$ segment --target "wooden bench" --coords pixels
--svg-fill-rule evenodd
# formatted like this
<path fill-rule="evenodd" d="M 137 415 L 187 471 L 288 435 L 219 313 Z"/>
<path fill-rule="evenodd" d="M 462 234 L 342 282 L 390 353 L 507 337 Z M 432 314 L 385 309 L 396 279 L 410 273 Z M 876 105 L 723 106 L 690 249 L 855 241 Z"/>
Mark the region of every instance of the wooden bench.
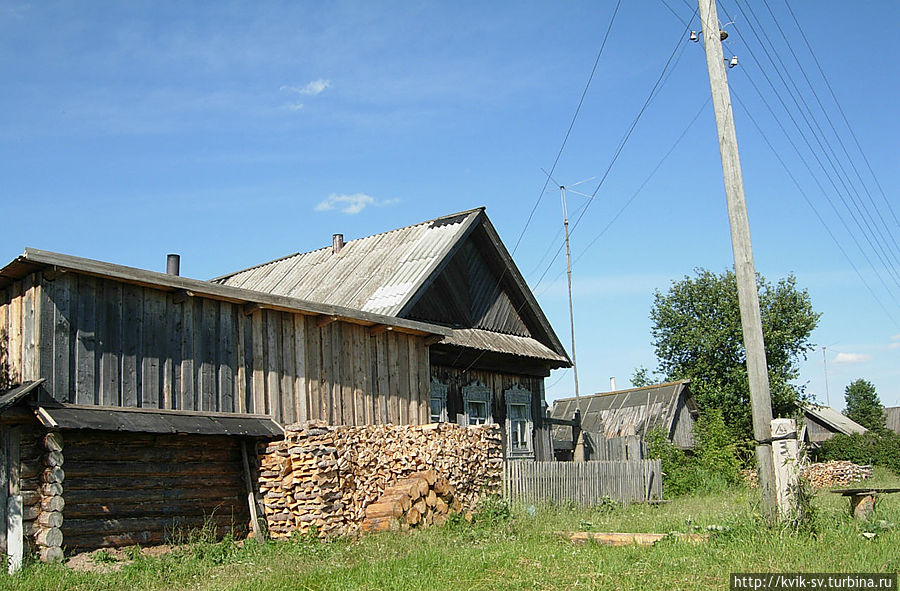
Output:
<path fill-rule="evenodd" d="M 853 489 L 836 489 L 829 492 L 850 498 L 850 514 L 858 519 L 867 519 L 874 512 L 876 500 L 878 494 L 887 494 L 900 492 L 900 488 L 857 488 Z"/>

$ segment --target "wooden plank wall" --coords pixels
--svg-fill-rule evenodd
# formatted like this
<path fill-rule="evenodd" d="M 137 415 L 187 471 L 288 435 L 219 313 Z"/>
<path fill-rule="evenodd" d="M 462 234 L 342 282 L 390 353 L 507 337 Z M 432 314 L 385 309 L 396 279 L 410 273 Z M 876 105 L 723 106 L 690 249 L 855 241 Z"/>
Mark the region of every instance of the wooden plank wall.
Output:
<path fill-rule="evenodd" d="M 504 466 L 503 489 L 504 496 L 512 502 L 527 504 L 560 504 L 575 503 L 585 506 L 592 506 L 601 503 L 605 497 L 624 503 L 662 499 L 662 474 L 660 460 L 648 460 L 565 462 L 541 462 L 507 461 Z"/>
<path fill-rule="evenodd" d="M 67 549 L 89 550 L 102 547 L 161 543 L 186 538 L 190 531 L 215 526 L 219 537 L 233 530 L 236 536 L 246 534 L 250 518 L 241 458 L 240 439 L 236 437 L 189 435 L 160 435 L 74 430 L 65 433 L 63 454 L 65 458 L 65 518 L 62 525 L 63 540 Z"/>
<path fill-rule="evenodd" d="M 464 413 L 462 394 L 462 388 L 478 381 L 492 390 L 492 415 L 494 422 L 503 427 L 503 442 L 505 454 L 507 434 L 505 426 L 506 416 L 506 402 L 503 392 L 517 385 L 532 392 L 531 412 L 534 425 L 534 450 L 536 459 L 552 460 L 552 450 L 548 444 L 550 439 L 544 431 L 550 427 L 542 421 L 543 413 L 542 404 L 544 397 L 544 381 L 542 377 L 493 372 L 484 370 L 431 365 L 431 375 L 443 384 L 448 385 L 447 402 L 448 420 L 455 423 L 456 415 Z"/>
<path fill-rule="evenodd" d="M 270 415 L 283 424 L 317 418 L 333 424 L 367 424 L 372 423 L 419 424 L 428 422 L 429 358 L 424 338 L 387 330 L 373 336 L 366 326 L 337 321 L 319 327 L 315 316 L 261 309 L 246 313 L 243 305 L 145 287 L 74 273 L 34 274 L 0 294 L 0 359 L 6 359 L 10 384 L 45 376 L 47 391 L 57 400 L 76 404 L 262 414 Z"/>

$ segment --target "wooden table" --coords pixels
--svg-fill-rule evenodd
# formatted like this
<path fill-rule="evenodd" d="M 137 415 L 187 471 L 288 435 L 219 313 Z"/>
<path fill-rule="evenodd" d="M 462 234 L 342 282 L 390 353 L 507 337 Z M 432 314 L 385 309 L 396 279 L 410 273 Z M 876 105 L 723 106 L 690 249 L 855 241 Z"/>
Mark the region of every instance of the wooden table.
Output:
<path fill-rule="evenodd" d="M 876 500 L 878 494 L 887 494 L 900 492 L 900 488 L 857 488 L 853 489 L 836 489 L 829 492 L 850 498 L 850 514 L 858 519 L 867 519 L 874 512 Z"/>

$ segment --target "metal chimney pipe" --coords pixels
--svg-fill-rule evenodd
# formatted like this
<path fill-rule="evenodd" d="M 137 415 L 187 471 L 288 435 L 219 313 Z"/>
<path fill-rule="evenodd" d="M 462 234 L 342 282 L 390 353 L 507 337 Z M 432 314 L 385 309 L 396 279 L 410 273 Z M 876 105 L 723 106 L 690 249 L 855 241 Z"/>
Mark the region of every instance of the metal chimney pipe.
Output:
<path fill-rule="evenodd" d="M 167 257 L 166 273 L 169 275 L 173 275 L 178 276 L 180 273 L 180 254 L 168 254 Z"/>
<path fill-rule="evenodd" d="M 333 247 L 332 245 L 333 254 L 338 254 L 344 245 L 343 234 L 339 233 L 335 233 L 337 234 L 333 234 Z"/>
<path fill-rule="evenodd" d="M 609 379 L 610 387 L 610 391 L 616 391 L 616 381 L 615 377 L 610 377 Z"/>

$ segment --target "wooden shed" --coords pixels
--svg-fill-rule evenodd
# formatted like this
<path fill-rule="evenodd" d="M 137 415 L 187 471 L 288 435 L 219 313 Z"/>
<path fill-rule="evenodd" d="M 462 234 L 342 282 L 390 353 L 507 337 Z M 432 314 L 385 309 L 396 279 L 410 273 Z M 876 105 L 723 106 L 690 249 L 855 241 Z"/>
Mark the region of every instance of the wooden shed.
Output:
<path fill-rule="evenodd" d="M 247 495 L 254 480 L 245 467 L 248 440 L 281 436 L 281 424 L 317 418 L 333 424 L 417 424 L 429 421 L 429 339 L 442 338 L 449 330 L 428 324 L 68 256 L 30 249 L 0 271 L 0 461 L 0 487 L 4 496 L 0 518 L 0 551 L 9 551 L 10 540 L 24 539 L 46 558 L 58 557 L 61 546 L 70 549 L 158 542 L 184 529 L 211 522 L 245 531 L 249 521 Z"/>
<path fill-rule="evenodd" d="M 831 438 L 838 433 L 846 435 L 865 433 L 867 429 L 829 406 L 809 404 L 804 410 L 805 423 L 800 438 L 813 448 L 826 440 Z"/>
<path fill-rule="evenodd" d="M 548 425 L 543 422 L 544 379 L 552 369 L 571 366 L 569 358 L 482 207 L 344 243 L 342 235 L 335 235 L 331 246 L 305 253 L 297 253 L 214 279 L 217 284 L 291 297 L 445 327 L 447 334 L 429 347 L 430 421 L 495 422 L 505 426 L 504 449 L 508 458 L 552 459 Z"/>
<path fill-rule="evenodd" d="M 885 407 L 884 410 L 886 421 L 886 428 L 900 435 L 900 406 L 896 407 Z"/>
<path fill-rule="evenodd" d="M 661 428 L 671 442 L 681 449 L 692 449 L 694 444 L 693 427 L 699 410 L 689 390 L 689 379 L 656 385 L 601 393 L 593 395 L 560 399 L 554 401 L 550 416 L 555 419 L 572 419 L 576 410 L 580 410 L 581 428 L 588 438 L 597 442 L 607 439 L 632 436 L 642 439 L 652 429 Z M 553 446 L 558 458 L 567 459 L 574 447 L 571 427 L 553 427 Z"/>

